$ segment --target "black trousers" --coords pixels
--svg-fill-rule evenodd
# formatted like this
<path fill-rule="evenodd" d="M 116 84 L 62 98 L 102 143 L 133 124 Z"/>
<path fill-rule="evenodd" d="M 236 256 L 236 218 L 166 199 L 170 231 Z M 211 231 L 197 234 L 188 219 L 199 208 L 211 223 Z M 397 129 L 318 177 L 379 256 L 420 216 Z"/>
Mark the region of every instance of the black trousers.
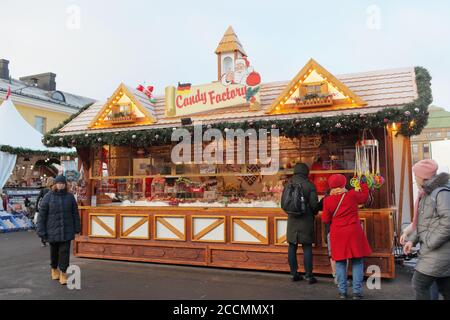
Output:
<path fill-rule="evenodd" d="M 71 241 L 66 241 L 68 242 L 62 242 L 50 243 L 50 251 L 51 267 L 54 269 L 59 268 L 64 274 L 69 266 L 70 260 L 70 249 Z"/>
<path fill-rule="evenodd" d="M 413 275 L 412 282 L 413 287 L 415 291 L 415 296 L 416 300 L 430 300 L 431 296 L 431 291 L 430 289 L 434 282 L 436 282 L 438 289 L 439 293 L 443 296 L 444 300 L 450 300 L 450 277 L 441 277 L 443 278 L 429 276 L 419 272 L 415 271 Z"/>
<path fill-rule="evenodd" d="M 305 276 L 312 276 L 313 274 L 313 261 L 312 244 L 302 244 L 303 251 L 304 255 L 304 262 Z M 298 269 L 297 254 L 298 244 L 295 244 L 289 243 L 288 250 L 288 258 L 291 274 L 291 275 L 295 275 L 296 274 Z"/>

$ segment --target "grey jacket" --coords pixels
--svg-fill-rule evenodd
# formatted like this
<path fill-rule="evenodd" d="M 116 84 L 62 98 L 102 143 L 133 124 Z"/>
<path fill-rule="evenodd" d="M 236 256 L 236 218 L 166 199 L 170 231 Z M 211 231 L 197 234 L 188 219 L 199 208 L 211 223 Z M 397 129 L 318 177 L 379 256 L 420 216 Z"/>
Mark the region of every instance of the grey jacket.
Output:
<path fill-rule="evenodd" d="M 450 192 L 445 190 L 439 192 L 438 188 L 446 186 L 450 187 L 449 180 L 450 175 L 446 173 L 441 173 L 425 183 L 424 186 L 425 196 L 420 200 L 419 207 L 417 229 L 408 239 L 415 245 L 420 242 L 419 260 L 416 266 L 416 270 L 427 275 L 437 277 L 450 277 Z"/>

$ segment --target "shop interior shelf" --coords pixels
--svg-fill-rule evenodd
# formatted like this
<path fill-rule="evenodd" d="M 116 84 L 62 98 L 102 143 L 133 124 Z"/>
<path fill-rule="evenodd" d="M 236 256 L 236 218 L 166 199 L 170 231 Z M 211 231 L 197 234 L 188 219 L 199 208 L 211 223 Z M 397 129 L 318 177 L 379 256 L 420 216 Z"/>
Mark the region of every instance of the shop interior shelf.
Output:
<path fill-rule="evenodd" d="M 171 175 L 157 175 L 135 176 L 118 176 L 98 177 L 94 177 L 90 179 L 93 180 L 118 179 L 137 179 L 154 178 L 158 177 L 159 178 L 168 178 L 191 177 L 196 177 L 215 176 L 219 177 L 232 176 L 258 176 L 262 173 L 217 173 L 215 174 L 193 174 Z M 337 173 L 346 174 L 350 174 L 354 173 L 354 170 L 313 170 L 309 172 L 312 174 L 332 174 Z M 292 175 L 294 170 L 281 170 L 276 173 L 278 175 Z"/>

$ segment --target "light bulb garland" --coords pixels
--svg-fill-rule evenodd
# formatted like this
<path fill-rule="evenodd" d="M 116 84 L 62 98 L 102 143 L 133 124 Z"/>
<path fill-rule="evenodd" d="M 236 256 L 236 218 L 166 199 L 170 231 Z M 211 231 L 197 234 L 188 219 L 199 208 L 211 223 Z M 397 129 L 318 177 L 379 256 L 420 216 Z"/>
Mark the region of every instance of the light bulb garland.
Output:
<path fill-rule="evenodd" d="M 427 70 L 421 67 L 415 67 L 418 98 L 402 108 L 386 108 L 375 113 L 360 114 L 355 112 L 328 117 L 314 117 L 306 118 L 300 117 L 292 119 L 274 120 L 251 120 L 240 122 L 225 122 L 203 125 L 203 131 L 212 128 L 225 132 L 229 130 L 243 129 L 244 130 L 253 129 L 257 130 L 262 129 L 280 129 L 280 134 L 290 138 L 305 135 L 332 134 L 343 134 L 361 131 L 365 129 L 372 129 L 381 128 L 395 124 L 395 127 L 399 126 L 398 135 L 410 136 L 419 134 L 427 123 L 428 117 L 427 109 L 432 101 L 430 82 L 431 78 Z M 55 135 L 63 126 L 88 107 L 84 107 L 79 113 L 45 135 L 44 140 L 46 145 L 50 147 L 67 147 L 71 144 L 78 146 L 103 145 L 107 144 L 114 145 L 123 145 L 132 144 L 139 147 L 170 144 L 172 134 L 175 128 L 171 127 L 154 129 L 122 131 L 118 132 L 88 133 L 59 136 Z M 193 126 L 184 126 L 188 131 L 193 132 Z M 415 125 L 410 126 L 411 122 Z"/>

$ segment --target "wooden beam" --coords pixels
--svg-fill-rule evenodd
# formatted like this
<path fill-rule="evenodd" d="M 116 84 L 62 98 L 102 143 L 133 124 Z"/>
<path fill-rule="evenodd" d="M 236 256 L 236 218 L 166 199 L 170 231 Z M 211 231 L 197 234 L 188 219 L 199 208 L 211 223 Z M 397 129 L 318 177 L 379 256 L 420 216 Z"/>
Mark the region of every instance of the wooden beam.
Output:
<path fill-rule="evenodd" d="M 406 137 L 403 137 L 402 159 L 401 168 L 400 186 L 399 199 L 399 208 L 397 226 L 397 235 L 399 236 L 401 232 L 401 228 L 403 211 L 403 196 L 404 188 L 405 180 L 404 182 L 405 176 L 406 156 L 406 152 L 407 144 Z"/>
<path fill-rule="evenodd" d="M 167 220 L 162 217 L 157 217 L 156 220 L 160 222 L 162 224 L 173 233 L 181 240 L 185 239 L 184 238 L 184 234 L 181 232 L 167 221 Z"/>
<path fill-rule="evenodd" d="M 267 240 L 267 238 L 262 235 L 255 230 L 250 226 L 244 222 L 240 219 L 234 219 L 233 221 L 241 227 L 246 231 L 256 238 L 262 243 L 266 242 Z"/>
<path fill-rule="evenodd" d="M 286 242 L 287 241 L 287 237 L 288 236 L 284 235 L 283 236 L 278 239 L 277 238 L 277 243 L 280 244 L 282 244 Z"/>
<path fill-rule="evenodd" d="M 223 218 L 219 218 L 221 219 L 218 219 L 213 223 L 201 230 L 195 235 L 193 240 L 199 240 L 204 236 L 210 232 L 215 229 L 219 226 L 224 223 L 224 219 Z"/>
<path fill-rule="evenodd" d="M 112 236 L 116 235 L 115 234 L 113 230 L 100 219 L 99 220 L 98 216 L 91 216 L 94 221 L 98 224 L 106 231 Z"/>
<path fill-rule="evenodd" d="M 137 222 L 132 226 L 125 231 L 122 236 L 126 237 L 130 234 L 136 230 L 146 222 L 148 221 L 148 219 L 147 217 L 143 217 L 142 219 Z"/>
<path fill-rule="evenodd" d="M 409 191 L 410 215 L 411 223 L 413 220 L 414 213 L 413 211 L 414 205 L 413 188 L 412 167 L 412 155 L 411 142 L 410 137 L 407 138 L 407 153 L 408 167 L 406 168 L 409 168 L 407 175 L 408 173 L 408 184 L 409 188 L 408 191 Z"/>

